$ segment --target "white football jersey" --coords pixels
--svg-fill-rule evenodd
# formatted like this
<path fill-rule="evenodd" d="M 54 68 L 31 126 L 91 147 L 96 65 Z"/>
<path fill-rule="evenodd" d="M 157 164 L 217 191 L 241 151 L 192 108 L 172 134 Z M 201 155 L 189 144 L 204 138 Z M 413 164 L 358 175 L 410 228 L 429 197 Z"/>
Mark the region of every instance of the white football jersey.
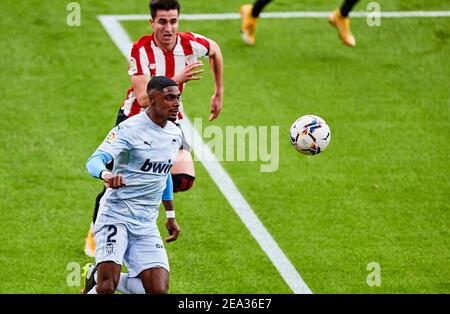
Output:
<path fill-rule="evenodd" d="M 182 142 L 182 132 L 176 125 L 170 122 L 163 128 L 153 122 L 145 111 L 128 119 L 112 129 L 98 149 L 111 154 L 114 160 L 113 174 L 123 176 L 126 186 L 116 189 L 108 188 L 103 197 L 102 201 L 100 221 L 106 224 L 106 220 L 126 222 L 136 234 L 147 233 L 150 227 L 155 227 L 162 195 L 165 188 L 167 175 L 170 175 L 170 171 Z"/>

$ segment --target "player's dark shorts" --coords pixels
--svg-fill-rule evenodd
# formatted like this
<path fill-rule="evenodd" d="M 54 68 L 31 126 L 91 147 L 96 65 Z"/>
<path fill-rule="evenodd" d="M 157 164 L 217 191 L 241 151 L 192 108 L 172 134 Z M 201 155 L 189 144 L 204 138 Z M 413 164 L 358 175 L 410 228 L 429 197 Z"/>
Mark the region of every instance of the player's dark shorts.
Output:
<path fill-rule="evenodd" d="M 175 123 L 180 129 L 182 132 L 182 144 L 180 148 L 180 149 L 185 150 L 189 152 L 191 152 L 191 148 L 189 144 L 187 142 L 183 131 L 178 123 Z M 127 119 L 128 119 L 128 116 L 124 114 L 124 113 L 122 109 L 119 109 L 119 110 L 116 121 L 116 126 Z"/>
<path fill-rule="evenodd" d="M 125 115 L 122 109 L 119 109 L 116 121 L 116 126 L 127 119 L 128 117 L 129 116 Z"/>

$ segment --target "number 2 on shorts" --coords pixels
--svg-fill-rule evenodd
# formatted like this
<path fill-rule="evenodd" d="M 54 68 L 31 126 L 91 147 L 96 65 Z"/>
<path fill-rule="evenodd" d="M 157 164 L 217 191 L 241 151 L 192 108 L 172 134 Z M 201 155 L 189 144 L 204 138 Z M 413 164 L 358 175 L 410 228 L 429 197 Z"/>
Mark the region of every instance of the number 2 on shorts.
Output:
<path fill-rule="evenodd" d="M 116 241 L 115 239 L 111 239 L 117 234 L 117 227 L 113 225 L 109 225 L 108 228 L 108 232 L 112 232 L 108 234 L 107 239 L 107 243 L 111 242 L 112 243 L 116 243 Z"/>

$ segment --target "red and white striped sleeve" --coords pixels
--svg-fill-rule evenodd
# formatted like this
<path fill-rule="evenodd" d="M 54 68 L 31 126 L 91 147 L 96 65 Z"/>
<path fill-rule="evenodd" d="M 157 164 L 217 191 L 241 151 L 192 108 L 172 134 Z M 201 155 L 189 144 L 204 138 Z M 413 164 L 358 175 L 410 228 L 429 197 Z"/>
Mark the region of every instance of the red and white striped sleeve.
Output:
<path fill-rule="evenodd" d="M 191 43 L 193 51 L 193 53 L 199 57 L 204 57 L 208 56 L 210 48 L 210 46 L 209 42 L 207 38 L 201 35 L 194 33 L 190 33 L 192 36 Z"/>
<path fill-rule="evenodd" d="M 135 75 L 139 75 L 150 74 L 149 67 L 149 61 L 146 52 L 145 48 L 138 43 L 134 43 L 130 51 L 128 61 L 128 74 L 131 76 Z"/>

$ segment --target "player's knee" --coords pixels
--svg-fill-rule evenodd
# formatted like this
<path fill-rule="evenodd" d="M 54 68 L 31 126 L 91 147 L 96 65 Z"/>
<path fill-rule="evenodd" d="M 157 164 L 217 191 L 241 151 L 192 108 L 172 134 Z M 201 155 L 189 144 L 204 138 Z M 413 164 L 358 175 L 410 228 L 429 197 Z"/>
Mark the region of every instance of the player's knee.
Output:
<path fill-rule="evenodd" d="M 144 286 L 145 290 L 147 294 L 167 294 L 169 286 L 168 287 L 168 282 L 163 281 L 159 281 L 157 282 L 153 282 L 147 287 Z"/>
<path fill-rule="evenodd" d="M 98 281 L 96 289 L 98 294 L 112 294 L 115 292 L 117 284 L 114 283 L 113 279 L 110 279 L 99 282 Z"/>
<path fill-rule="evenodd" d="M 187 174 L 172 174 L 173 188 L 174 192 L 180 192 L 187 191 L 192 188 L 192 187 L 194 183 L 195 177 Z"/>

